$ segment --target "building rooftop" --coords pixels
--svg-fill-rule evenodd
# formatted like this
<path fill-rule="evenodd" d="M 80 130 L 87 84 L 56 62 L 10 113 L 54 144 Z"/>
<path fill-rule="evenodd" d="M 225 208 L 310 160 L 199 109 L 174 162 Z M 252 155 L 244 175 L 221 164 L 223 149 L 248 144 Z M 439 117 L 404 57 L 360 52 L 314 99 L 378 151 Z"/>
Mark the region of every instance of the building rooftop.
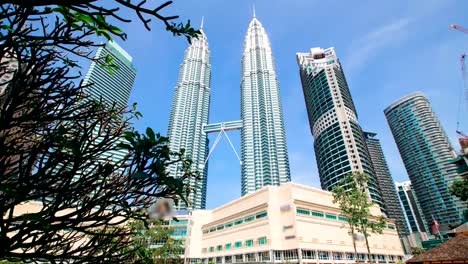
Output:
<path fill-rule="evenodd" d="M 406 101 L 416 97 L 422 97 L 426 99 L 428 99 L 427 98 L 423 92 L 418 91 L 413 93 L 412 93 L 405 96 L 401 98 L 394 102 L 384 110 L 385 115 L 397 106 Z"/>
<path fill-rule="evenodd" d="M 459 235 L 444 243 L 426 252 L 416 256 L 411 259 L 406 262 L 408 263 L 446 263 L 465 263 L 468 259 L 468 235 Z"/>

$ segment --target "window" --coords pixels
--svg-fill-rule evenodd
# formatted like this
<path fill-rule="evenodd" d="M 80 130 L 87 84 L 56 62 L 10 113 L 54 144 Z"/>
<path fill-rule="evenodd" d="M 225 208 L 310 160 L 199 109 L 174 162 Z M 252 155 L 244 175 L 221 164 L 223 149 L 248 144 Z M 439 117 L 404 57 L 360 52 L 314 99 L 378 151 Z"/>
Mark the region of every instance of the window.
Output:
<path fill-rule="evenodd" d="M 232 263 L 232 256 L 225 256 L 225 263 Z"/>
<path fill-rule="evenodd" d="M 302 250 L 302 258 L 305 259 L 315 259 L 315 251 L 311 250 Z"/>
<path fill-rule="evenodd" d="M 214 247 L 212 245 L 209 249 L 210 252 L 214 252 Z"/>
<path fill-rule="evenodd" d="M 294 260 L 298 259 L 298 257 L 297 250 L 284 250 L 283 252 L 283 256 L 284 260 Z"/>
<path fill-rule="evenodd" d="M 347 221 L 348 220 L 347 217 L 342 216 L 338 216 L 338 220 L 343 221 Z"/>
<path fill-rule="evenodd" d="M 235 262 L 243 262 L 243 255 L 236 255 L 235 258 Z"/>
<path fill-rule="evenodd" d="M 234 225 L 238 225 L 243 223 L 243 219 L 238 219 L 240 220 L 236 220 L 234 223 Z"/>
<path fill-rule="evenodd" d="M 318 255 L 320 260 L 328 260 L 329 258 L 329 252 L 321 251 L 319 251 Z"/>
<path fill-rule="evenodd" d="M 299 208 L 297 208 L 296 211 L 297 214 L 308 215 L 310 215 L 310 211 L 305 209 Z"/>
<path fill-rule="evenodd" d="M 232 221 L 231 223 L 226 224 L 225 227 L 226 228 L 232 227 L 233 225 Z"/>
<path fill-rule="evenodd" d="M 318 212 L 312 211 L 311 214 L 312 212 L 312 216 L 320 217 L 324 217 L 324 214 L 322 212 Z"/>
<path fill-rule="evenodd" d="M 355 256 L 354 257 L 354 253 L 346 253 L 347 259 L 348 260 L 354 260 Z"/>
<path fill-rule="evenodd" d="M 394 230 L 396 228 L 392 225 L 388 225 L 388 229 Z"/>
<path fill-rule="evenodd" d="M 245 244 L 247 247 L 252 247 L 253 245 L 253 240 L 247 240 L 246 239 Z"/>
<path fill-rule="evenodd" d="M 244 220 L 244 222 L 249 222 L 254 220 L 254 216 L 248 216 L 250 217 L 246 217 Z"/>
<path fill-rule="evenodd" d="M 339 252 L 334 252 L 333 255 L 334 260 L 343 260 L 343 254 Z"/>
<path fill-rule="evenodd" d="M 264 212 L 260 213 L 256 215 L 256 219 L 260 219 L 266 217 L 267 216 L 267 212 Z"/>
<path fill-rule="evenodd" d="M 276 260 L 282 260 L 282 251 L 274 251 L 275 259 Z"/>
<path fill-rule="evenodd" d="M 335 215 L 330 214 L 326 214 L 326 218 L 329 219 L 331 219 L 336 220 L 337 218 L 337 216 Z"/>
<path fill-rule="evenodd" d="M 224 226 L 222 225 L 217 227 L 216 226 L 216 230 L 223 230 L 224 228 Z"/>
<path fill-rule="evenodd" d="M 231 248 L 231 243 L 227 243 L 225 246 L 226 251 L 227 250 L 230 250 Z"/>
<path fill-rule="evenodd" d="M 242 246 L 242 242 L 240 241 L 236 242 L 235 243 L 235 248 L 241 248 Z"/>
<path fill-rule="evenodd" d="M 269 252 L 260 252 L 258 253 L 259 261 L 262 262 L 270 261 L 270 256 Z"/>
<path fill-rule="evenodd" d="M 267 244 L 267 238 L 266 237 L 262 237 L 258 239 L 258 243 L 259 245 L 263 245 Z"/>
<path fill-rule="evenodd" d="M 222 247 L 223 249 L 222 245 L 218 245 L 217 247 L 217 251 L 222 251 Z"/>

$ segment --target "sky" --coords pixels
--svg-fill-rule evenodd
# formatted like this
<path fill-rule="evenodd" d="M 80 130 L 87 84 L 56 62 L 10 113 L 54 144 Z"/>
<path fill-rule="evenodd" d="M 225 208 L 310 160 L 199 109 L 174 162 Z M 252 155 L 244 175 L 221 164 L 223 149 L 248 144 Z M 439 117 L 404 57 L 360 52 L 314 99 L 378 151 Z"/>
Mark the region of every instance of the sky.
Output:
<path fill-rule="evenodd" d="M 460 129 L 468 132 L 467 107 L 462 105 L 465 113 L 458 118 L 459 101 L 462 95 L 463 83 L 459 58 L 461 54 L 468 51 L 468 34 L 447 29 L 451 23 L 468 27 L 468 1 L 432 0 L 395 1 L 295 0 L 236 0 L 231 1 L 209 0 L 175 0 L 173 4 L 164 10 L 165 15 L 180 15 L 180 21 L 190 20 L 194 27 L 199 27 L 202 15 L 211 53 L 212 66 L 210 123 L 236 120 L 240 119 L 240 65 L 245 34 L 252 15 L 252 6 L 255 5 L 256 15 L 266 29 L 271 43 L 279 81 L 285 122 L 292 181 L 319 188 L 320 184 L 311 135 L 295 54 L 299 52 L 306 52 L 313 47 L 334 47 L 341 62 L 357 109 L 359 122 L 363 130 L 378 133 L 394 181 L 407 181 L 408 177 L 383 112 L 386 107 L 403 96 L 416 91 L 421 91 L 427 95 L 435 111 L 454 146 L 458 149 L 456 130 L 457 119 L 461 122 Z M 172 37 L 158 20 L 153 21 L 149 32 L 138 20 L 134 19 L 133 23 L 117 25 L 128 33 L 128 41 L 116 41 L 132 55 L 138 72 L 129 103 L 137 102 L 143 118 L 134 125 L 141 130 L 150 127 L 164 135 L 167 133 L 172 98 L 178 77 L 179 67 L 188 44 L 184 37 Z M 227 140 L 223 139 L 215 150 L 209 161 L 207 200 L 207 208 L 214 208 L 240 197 L 240 164 Z M 235 147 L 240 152 L 240 132 L 228 132 Z M 212 133 L 209 137 L 212 145 L 217 135 Z M 161 1 L 149 0 L 149 6 L 156 5 Z"/>

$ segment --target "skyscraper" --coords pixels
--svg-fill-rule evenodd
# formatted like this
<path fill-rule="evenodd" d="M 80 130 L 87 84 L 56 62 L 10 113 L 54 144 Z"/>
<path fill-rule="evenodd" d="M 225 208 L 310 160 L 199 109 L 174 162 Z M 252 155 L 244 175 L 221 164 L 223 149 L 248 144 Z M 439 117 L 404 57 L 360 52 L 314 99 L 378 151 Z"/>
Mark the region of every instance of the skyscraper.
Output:
<path fill-rule="evenodd" d="M 341 65 L 333 48 L 324 49 L 320 48 L 312 48 L 309 53 L 297 53 L 297 61 L 299 65 L 302 84 L 311 131 L 314 138 L 314 149 L 322 188 L 329 191 L 342 179 L 352 172 L 362 172 L 368 174 L 370 179 L 368 184 L 370 197 L 383 208 L 377 180 L 364 138 L 362 130 L 358 122 L 357 114 Z"/>
<path fill-rule="evenodd" d="M 413 189 L 411 187 L 411 181 L 406 181 L 408 182 L 396 183 L 398 191 L 399 200 L 404 210 L 405 219 L 409 228 L 411 232 L 428 232 L 429 230 L 428 226 L 421 209 Z"/>
<path fill-rule="evenodd" d="M 385 114 L 411 182 L 423 212 L 426 221 L 431 221 L 434 217 L 443 227 L 460 221 L 460 211 L 462 204 L 457 204 L 455 197 L 451 196 L 449 192 L 449 187 L 454 180 L 458 177 L 455 165 L 449 163 L 453 157 L 451 153 L 452 149 L 451 145 L 427 98 L 420 91 L 406 96 L 398 100 L 385 109 Z"/>
<path fill-rule="evenodd" d="M 90 97 L 96 100 L 103 100 L 104 104 L 108 106 L 115 104 L 119 108 L 123 108 L 127 107 L 129 98 L 136 76 L 136 69 L 132 62 L 133 58 L 121 47 L 116 42 L 110 41 L 98 49 L 96 53 L 95 58 L 103 60 L 106 56 L 112 58 L 112 63 L 119 67 L 111 71 L 107 68 L 94 61 L 92 63 L 83 81 L 83 85 L 86 86 L 85 91 Z M 116 163 L 122 160 L 128 152 L 123 149 L 109 151 L 103 154 Z M 115 141 L 115 145 L 125 141 L 124 137 Z M 99 133 L 96 127 L 96 135 Z"/>
<path fill-rule="evenodd" d="M 84 79 L 84 85 L 91 85 L 86 88 L 86 92 L 93 98 L 98 100 L 102 98 L 106 104 L 111 104 L 115 103 L 118 107 L 127 107 L 129 98 L 136 76 L 136 68 L 132 63 L 133 59 L 128 53 L 115 42 L 111 41 L 98 49 L 94 58 L 104 59 L 104 57 L 108 56 L 114 60 L 111 62 L 119 67 L 111 72 L 107 68 L 103 67 L 97 62 L 92 63 Z"/>
<path fill-rule="evenodd" d="M 191 204 L 187 205 L 180 205 L 178 209 L 204 209 L 206 202 L 207 169 L 204 165 L 208 152 L 208 141 L 207 136 L 203 131 L 203 126 L 208 123 L 210 98 L 210 86 L 211 74 L 210 53 L 206 36 L 202 28 L 201 30 L 202 34 L 197 38 L 193 39 L 191 45 L 186 49 L 183 61 L 180 67 L 178 82 L 176 86 L 172 104 L 168 133 L 170 149 L 174 151 L 185 149 L 185 155 L 193 161 L 192 169 L 200 172 L 200 179 L 192 179 L 189 184 L 193 191 L 188 198 Z M 169 167 L 170 176 L 179 177 L 183 175 L 179 164 L 174 164 Z"/>
<path fill-rule="evenodd" d="M 408 229 L 398 197 L 398 195 L 386 161 L 379 139 L 376 138 L 377 133 L 368 132 L 364 132 L 365 141 L 367 145 L 374 170 L 376 174 L 377 181 L 380 188 L 383 201 L 386 210 L 385 210 L 388 217 L 396 220 L 399 234 L 404 235 L 408 233 Z"/>
<path fill-rule="evenodd" d="M 244 43 L 244 50 L 242 58 L 241 89 L 241 117 L 243 126 L 241 131 L 242 171 L 241 182 L 243 196 L 267 185 L 277 185 L 290 181 L 290 174 L 283 115 L 279 88 L 272 51 L 268 37 L 264 28 L 254 14 L 248 28 Z"/>

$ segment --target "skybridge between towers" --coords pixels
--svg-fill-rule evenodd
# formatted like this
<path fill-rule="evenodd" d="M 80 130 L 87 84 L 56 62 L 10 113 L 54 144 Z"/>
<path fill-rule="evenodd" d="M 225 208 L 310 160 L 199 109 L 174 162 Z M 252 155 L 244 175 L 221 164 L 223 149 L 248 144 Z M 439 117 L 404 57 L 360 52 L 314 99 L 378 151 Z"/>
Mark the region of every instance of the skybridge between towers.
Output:
<path fill-rule="evenodd" d="M 210 149 L 207 157 L 203 165 L 203 169 L 208 161 L 208 160 L 213 152 L 217 146 L 223 135 L 225 136 L 229 143 L 233 151 L 238 159 L 240 163 L 242 166 L 242 162 L 238 153 L 232 143 L 226 131 L 239 130 L 241 130 L 243 125 L 242 120 L 235 120 L 237 121 L 219 122 L 221 123 L 205 124 L 203 127 L 203 131 L 205 134 L 218 132 L 218 134 L 215 140 L 213 145 Z"/>

